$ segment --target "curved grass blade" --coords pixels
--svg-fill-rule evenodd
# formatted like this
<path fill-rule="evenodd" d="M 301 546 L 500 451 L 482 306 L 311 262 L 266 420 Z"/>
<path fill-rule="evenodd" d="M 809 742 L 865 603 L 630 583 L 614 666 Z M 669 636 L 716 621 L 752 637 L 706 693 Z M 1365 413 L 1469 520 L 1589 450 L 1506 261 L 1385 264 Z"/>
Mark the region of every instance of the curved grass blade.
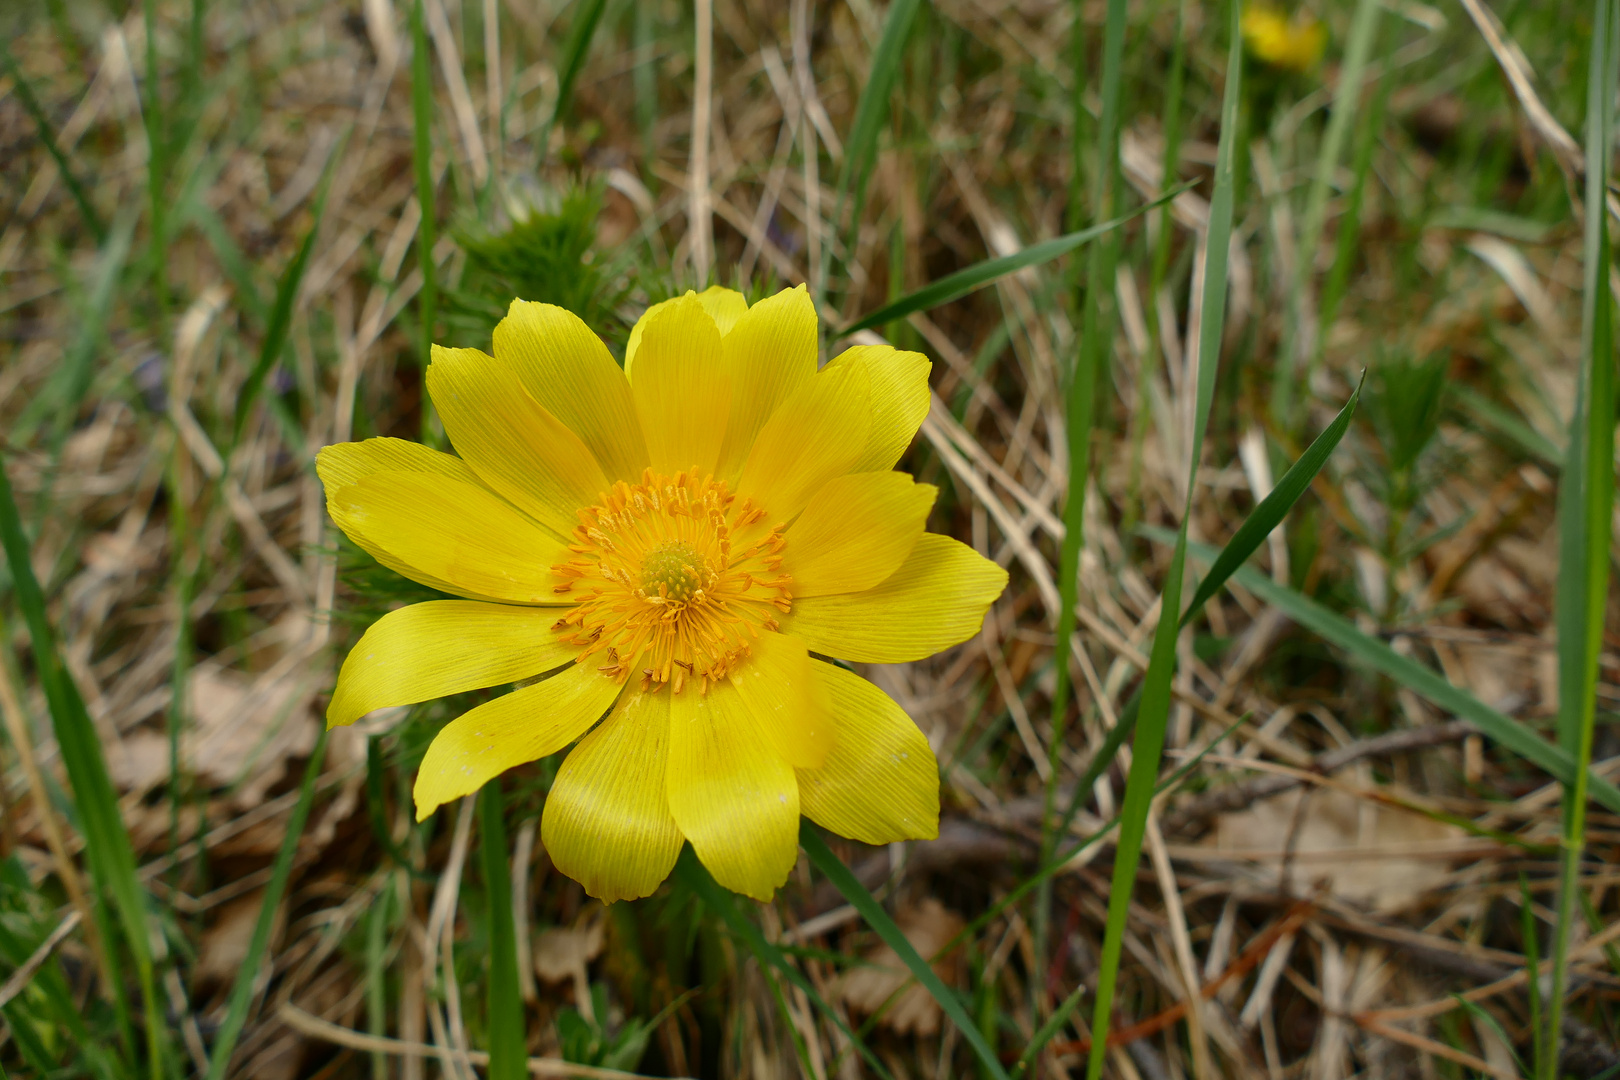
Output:
<path fill-rule="evenodd" d="M 420 215 L 415 247 L 422 283 L 418 297 L 420 365 L 424 372 L 430 364 L 438 297 L 437 268 L 433 253 L 436 245 L 436 216 L 437 202 L 432 166 L 432 73 L 422 0 L 414 0 L 410 6 L 409 25 L 412 42 L 411 92 L 413 127 L 413 162 Z M 421 440 L 431 446 L 438 445 L 433 437 L 431 401 L 425 395 L 421 404 Z"/>
<path fill-rule="evenodd" d="M 96 733 L 79 693 L 58 652 L 43 593 L 34 574 L 17 507 L 5 471 L 0 466 L 0 538 L 12 576 L 17 602 L 28 626 L 38 679 L 46 696 L 59 751 L 72 788 L 91 871 L 98 886 L 112 896 L 133 959 L 144 1002 L 149 1065 L 154 1080 L 163 1074 L 166 1040 L 153 969 L 145 896 L 136 879 L 134 855 Z"/>
<path fill-rule="evenodd" d="M 1219 590 L 1233 571 L 1244 563 L 1279 524 L 1310 485 L 1347 430 L 1359 400 L 1363 384 L 1358 382 L 1356 389 L 1331 423 L 1324 429 L 1248 517 L 1223 548 L 1180 619 L 1184 627 L 1197 610 Z"/>
<path fill-rule="evenodd" d="M 224 1021 L 221 1025 L 210 1056 L 207 1080 L 224 1080 L 235 1048 L 255 996 L 260 966 L 268 946 L 276 912 L 285 893 L 297 849 L 310 811 L 327 746 L 328 732 L 323 725 L 305 768 L 298 799 L 293 808 L 264 893 L 261 907 L 247 951 L 233 984 Z"/>
<path fill-rule="evenodd" d="M 478 805 L 481 829 L 480 850 L 488 911 L 490 966 L 487 1011 L 490 1080 L 520 1080 L 527 1076 L 527 1050 L 523 1006 L 517 966 L 516 935 L 504 819 L 504 799 L 499 776 L 480 789 Z"/>
<path fill-rule="evenodd" d="M 850 1040 L 852 1044 L 874 1073 L 884 1080 L 893 1080 L 891 1073 L 857 1035 L 827 1003 L 808 979 L 788 961 L 784 951 L 767 940 L 759 928 L 738 909 L 730 893 L 719 886 L 691 853 L 683 849 L 674 873 L 698 895 L 704 904 L 719 914 L 733 934 L 739 937 L 760 962 L 774 968 L 805 994 L 812 1004 L 830 1018 Z"/>
<path fill-rule="evenodd" d="M 1126 921 L 1160 763 L 1170 707 L 1180 619 L 1161 619 L 1154 634 L 1133 743 L 1133 754 L 1123 800 L 1106 927 L 1100 958 L 1087 1071 L 1087 1080 L 1099 1080 L 1103 1066 Z M 1161 596 L 1162 611 L 1179 613 L 1196 476 L 1209 415 L 1224 326 L 1229 251 L 1235 191 L 1234 168 L 1243 55 L 1238 0 L 1228 0 L 1228 57 L 1215 176 L 1207 234 L 1202 238 L 1204 266 L 1194 423 L 1190 441 L 1187 495 L 1175 548 Z"/>
<path fill-rule="evenodd" d="M 949 275 L 883 306 L 836 333 L 836 339 L 942 305 L 990 284 L 999 278 L 1027 267 L 1050 261 L 1116 229 L 1138 216 L 1169 201 L 1191 185 L 1179 186 L 1133 212 L 1082 230 L 1029 246 L 1016 253 L 979 262 Z"/>
<path fill-rule="evenodd" d="M 1242 566 L 1234 571 L 1231 578 L 1302 626 L 1353 655 L 1357 659 L 1456 716 L 1474 723 L 1484 734 L 1563 783 L 1572 784 L 1577 772 L 1573 759 L 1564 749 L 1541 738 L 1522 723 L 1488 706 L 1420 662 L 1396 653 L 1388 644 L 1359 630 L 1353 623 L 1289 587 L 1281 585 L 1250 568 Z M 1612 811 L 1620 812 L 1620 788 L 1589 771 L 1585 779 L 1592 797 Z M 1190 543 L 1187 551 L 1199 560 L 1213 563 L 1218 553 L 1207 545 Z M 1157 527 L 1142 527 L 1140 533 L 1161 542 L 1171 542 L 1174 534 Z"/>
<path fill-rule="evenodd" d="M 282 273 L 258 358 L 243 384 L 238 396 L 234 417 L 230 449 L 224 456 L 227 466 L 245 428 L 247 420 L 271 370 L 280 359 L 289 335 L 293 311 L 323 218 L 330 182 L 346 141 L 346 136 L 335 141 L 325 166 L 313 210 L 313 220 L 294 257 Z"/>
<path fill-rule="evenodd" d="M 557 121 L 565 118 L 571 104 L 574 87 L 606 5 L 606 0 L 582 0 L 581 9 L 572 21 L 559 68 L 559 86 L 557 100 L 550 120 L 547 125 L 547 134 Z"/>
<path fill-rule="evenodd" d="M 800 839 L 801 845 L 813 864 L 829 879 L 879 936 L 896 954 L 956 1026 L 978 1057 L 986 1072 L 997 1080 L 1009 1080 L 998 1057 L 955 993 L 943 983 L 873 896 L 826 844 L 813 824 L 805 820 L 801 822 Z"/>

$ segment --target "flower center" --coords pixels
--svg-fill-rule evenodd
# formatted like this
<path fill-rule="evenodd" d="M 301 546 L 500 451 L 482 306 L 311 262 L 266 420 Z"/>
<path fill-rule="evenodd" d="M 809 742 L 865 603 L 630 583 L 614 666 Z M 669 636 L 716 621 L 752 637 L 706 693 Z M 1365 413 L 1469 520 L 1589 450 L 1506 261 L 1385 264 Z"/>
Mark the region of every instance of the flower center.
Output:
<path fill-rule="evenodd" d="M 776 614 L 791 610 L 791 578 L 781 572 L 782 526 L 765 527 L 766 512 L 748 499 L 738 500 L 723 483 L 692 470 L 667 477 L 647 470 L 638 484 L 617 483 L 596 505 L 582 511 L 570 545 L 573 558 L 551 568 L 558 581 L 554 591 L 577 598 L 577 605 L 552 627 L 582 647 L 578 662 L 601 653 L 607 662 L 599 669 L 622 682 L 638 671 L 644 688 L 667 683 L 678 694 L 692 678 L 703 690 L 745 660 L 760 632 L 777 630 Z"/>

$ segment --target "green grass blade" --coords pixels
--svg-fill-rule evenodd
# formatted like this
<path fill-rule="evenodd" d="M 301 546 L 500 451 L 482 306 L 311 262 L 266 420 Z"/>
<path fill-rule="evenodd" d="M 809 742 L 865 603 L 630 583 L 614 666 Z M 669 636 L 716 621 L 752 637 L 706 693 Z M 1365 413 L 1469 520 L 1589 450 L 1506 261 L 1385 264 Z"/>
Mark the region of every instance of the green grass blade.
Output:
<path fill-rule="evenodd" d="M 1363 388 L 1359 385 L 1335 418 L 1318 436 L 1242 524 L 1223 548 L 1181 618 L 1181 625 L 1185 625 L 1194 615 L 1222 586 L 1235 569 L 1245 563 L 1303 495 L 1347 431 Z"/>
<path fill-rule="evenodd" d="M 422 283 L 418 297 L 420 366 L 425 372 L 430 362 L 437 312 L 437 270 L 433 254 L 436 241 L 436 212 L 437 202 L 432 170 L 432 76 L 422 0 L 412 0 L 409 20 L 412 43 L 411 92 L 413 125 L 413 161 L 421 216 L 416 239 L 416 252 Z M 432 407 L 424 392 L 421 409 L 421 429 L 424 441 L 433 444 L 431 427 Z"/>
<path fill-rule="evenodd" d="M 876 160 L 878 139 L 890 112 L 893 87 L 902 65 L 904 47 L 920 5 L 920 0 L 892 0 L 878 45 L 874 52 L 864 87 L 861 92 L 845 147 L 845 154 L 838 177 L 838 220 L 842 220 L 845 205 L 849 205 L 848 235 L 852 238 L 858 228 L 870 175 Z M 852 239 L 846 243 L 845 251 L 854 251 Z M 823 263 L 831 256 L 824 254 Z"/>
<path fill-rule="evenodd" d="M 224 1080 L 234 1051 L 254 998 L 259 969 L 268 947 L 276 911 L 286 891 L 297 850 L 313 801 L 327 746 L 328 733 L 323 725 L 305 768 L 297 801 L 294 805 L 264 893 L 261 907 L 247 951 L 233 983 L 225 1017 L 218 1032 L 210 1056 L 207 1080 Z"/>
<path fill-rule="evenodd" d="M 1054 1011 L 1035 1033 L 1029 1045 L 1021 1055 L 1012 1072 L 1014 1078 L 1022 1075 L 1045 1047 L 1057 1034 L 1077 1009 L 1085 993 L 1085 986 L 1082 981 Z"/>
<path fill-rule="evenodd" d="M 1180 620 L 1161 617 L 1155 632 L 1133 742 L 1133 755 L 1120 813 L 1121 819 L 1092 1023 L 1092 1043 L 1087 1065 L 1087 1080 L 1100 1080 L 1127 917 L 1148 816 L 1156 783 L 1169 714 Z M 1228 260 L 1234 201 L 1234 167 L 1242 70 L 1242 41 L 1239 29 L 1240 7 L 1238 0 L 1228 0 L 1228 56 L 1218 150 L 1205 253 L 1194 426 L 1190 442 L 1187 500 L 1161 599 L 1163 612 L 1179 612 L 1196 478 L 1218 368 L 1226 304 Z"/>
<path fill-rule="evenodd" d="M 719 886 L 690 851 L 686 849 L 678 860 L 675 873 L 702 901 L 705 906 L 717 913 L 733 934 L 742 941 L 761 963 L 775 969 L 797 988 L 850 1039 L 852 1044 L 874 1073 L 884 1080 L 893 1080 L 890 1072 L 841 1017 L 822 997 L 813 984 L 790 962 L 786 953 L 766 939 L 758 927 L 738 909 L 732 894 Z"/>
<path fill-rule="evenodd" d="M 366 917 L 365 986 L 368 1034 L 378 1037 L 387 1036 L 387 944 L 391 903 L 393 892 L 389 885 L 384 885 Z M 388 1080 L 389 1073 L 388 1056 L 379 1051 L 371 1053 L 371 1080 Z"/>
<path fill-rule="evenodd" d="M 338 139 L 325 166 L 314 206 L 311 225 L 293 258 L 281 275 L 260 352 L 238 395 L 229 450 L 224 456 L 227 464 L 241 438 L 253 406 L 261 393 L 266 379 L 280 358 L 288 340 L 293 311 L 323 219 L 329 186 L 336 164 L 341 158 L 344 139 Z"/>
<path fill-rule="evenodd" d="M 1279 584 L 1246 566 L 1233 571 L 1233 580 L 1304 627 L 1447 712 L 1474 723 L 1482 733 L 1563 783 L 1572 783 L 1576 773 L 1574 758 L 1560 747 L 1545 740 L 1517 720 L 1495 710 L 1446 680 L 1441 674 L 1411 658 L 1402 656 L 1381 640 L 1362 632 L 1351 622 L 1291 588 Z M 1588 771 L 1586 781 L 1592 797 L 1610 809 L 1620 813 L 1620 788 Z M 1191 543 L 1187 550 L 1200 561 L 1213 563 L 1218 553 L 1206 545 Z M 1170 542 L 1174 535 L 1160 528 L 1142 527 L 1141 533 L 1161 542 Z"/>
<path fill-rule="evenodd" d="M 1055 685 L 1052 697 L 1049 766 L 1041 820 L 1041 857 L 1049 858 L 1055 838 L 1053 817 L 1069 708 L 1069 648 L 1075 629 L 1080 556 L 1083 546 L 1086 497 L 1099 372 L 1106 367 L 1115 329 L 1115 275 L 1120 247 L 1117 229 L 1090 247 L 1081 308 L 1081 335 L 1065 394 L 1068 482 L 1064 511 L 1065 533 L 1060 549 L 1058 584 L 1060 596 L 1055 643 Z M 1105 21 L 1100 115 L 1095 152 L 1098 162 L 1091 202 L 1093 217 L 1106 218 L 1114 212 L 1118 182 L 1118 124 L 1126 14 L 1125 0 L 1109 0 Z M 1078 169 L 1084 75 L 1081 69 L 1081 38 L 1085 21 L 1076 10 L 1073 127 Z M 1048 950 L 1051 893 L 1049 884 L 1039 892 L 1035 917 L 1037 957 L 1044 957 Z M 1044 972 L 1037 972 L 1037 984 L 1044 980 Z"/>
<path fill-rule="evenodd" d="M 985 1071 L 998 1080 L 1007 1080 L 1007 1075 L 995 1051 L 985 1039 L 958 996 L 943 983 L 926 960 L 922 958 L 880 904 L 826 844 L 813 824 L 804 819 L 801 823 L 800 837 L 801 845 L 815 867 L 822 872 L 906 966 L 919 983 L 927 990 L 958 1029 L 978 1057 Z"/>
<path fill-rule="evenodd" d="M 925 311 L 957 299 L 1021 269 L 1055 259 L 1115 230 L 1141 214 L 1168 201 L 1190 185 L 1183 185 L 1130 213 L 1085 229 L 1029 246 L 1014 254 L 985 260 L 955 272 L 883 306 L 833 335 L 835 339 L 903 318 L 914 312 Z"/>
<path fill-rule="evenodd" d="M 1559 894 L 1551 955 L 1553 968 L 1546 1012 L 1548 1054 L 1537 1065 L 1540 1078 L 1555 1080 L 1567 979 L 1568 945 L 1575 921 L 1585 840 L 1585 818 L 1596 715 L 1598 670 L 1607 604 L 1614 490 L 1614 377 L 1613 302 L 1610 295 L 1610 253 L 1606 201 L 1612 138 L 1616 53 L 1620 53 L 1614 0 L 1593 0 L 1587 100 L 1582 358 L 1558 503 L 1559 562 L 1555 619 L 1558 639 L 1559 695 L 1558 736 L 1560 748 L 1572 759 L 1573 775 L 1565 786 Z"/>
<path fill-rule="evenodd" d="M 17 602 L 30 632 L 37 678 L 45 694 L 60 755 L 71 785 L 91 872 L 97 886 L 112 897 L 136 971 L 144 1003 L 149 1066 L 154 1080 L 163 1074 L 166 1041 L 163 1015 L 154 975 L 145 895 L 137 881 L 134 856 L 97 734 L 80 695 L 61 658 L 49 620 L 45 597 L 33 572 L 29 548 L 5 469 L 0 468 L 0 542 L 4 547 Z"/>
<path fill-rule="evenodd" d="M 1502 1028 L 1496 1018 L 1482 1007 L 1459 994 L 1453 994 L 1453 998 L 1463 1010 L 1467 1012 L 1477 1022 L 1493 1033 L 1507 1049 L 1516 1069 L 1520 1075 L 1528 1073 L 1514 1048 L 1515 1043 Z"/>
<path fill-rule="evenodd" d="M 572 20 L 559 65 L 558 95 L 551 117 L 543 131 L 547 138 L 540 143 L 542 155 L 546 154 L 551 129 L 558 122 L 566 119 L 572 101 L 573 91 L 606 5 L 606 0 L 581 0 L 581 7 Z"/>
<path fill-rule="evenodd" d="M 45 147 L 58 168 L 58 172 L 97 243 L 104 244 L 107 239 L 107 228 L 91 202 L 87 192 L 68 159 L 57 142 L 51 121 L 7 47 L 0 46 L 0 64 L 10 77 L 18 97 L 34 123 L 38 137 Z"/>
<path fill-rule="evenodd" d="M 527 1048 L 523 1006 L 517 965 L 516 936 L 504 816 L 504 802 L 501 782 L 498 776 L 480 789 L 478 805 L 481 831 L 480 850 L 488 911 L 490 971 L 487 1008 L 489 1067 L 489 1080 L 523 1080 L 527 1075 Z"/>

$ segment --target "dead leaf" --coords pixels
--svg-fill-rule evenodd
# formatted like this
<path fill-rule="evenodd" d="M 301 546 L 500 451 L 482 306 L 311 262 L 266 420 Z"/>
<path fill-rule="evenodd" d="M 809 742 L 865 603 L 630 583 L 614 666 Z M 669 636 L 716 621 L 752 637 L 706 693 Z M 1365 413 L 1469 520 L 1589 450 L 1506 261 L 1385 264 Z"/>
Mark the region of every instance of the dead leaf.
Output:
<path fill-rule="evenodd" d="M 845 1002 L 857 1011 L 868 1014 L 875 1012 L 909 977 L 910 973 L 893 950 L 885 944 L 866 954 L 867 965 L 847 972 L 840 981 L 839 992 Z M 919 905 L 901 910 L 896 920 L 907 940 L 922 957 L 929 957 L 945 946 L 964 926 L 962 918 L 931 897 Z M 927 1036 L 938 1033 L 941 1009 L 930 993 L 922 986 L 914 984 L 908 988 L 882 1018 L 881 1022 L 898 1033 Z M 954 952 L 932 964 L 933 970 L 947 985 L 955 981 L 957 962 Z"/>
<path fill-rule="evenodd" d="M 1275 885 L 1286 858 L 1291 887 L 1296 893 L 1323 879 L 1334 897 L 1382 912 L 1397 909 L 1446 880 L 1451 861 L 1477 853 L 1461 829 L 1416 814 L 1361 798 L 1345 791 L 1316 789 L 1304 792 L 1297 789 L 1260 801 L 1243 810 L 1221 815 L 1201 847 L 1253 861 L 1263 878 Z"/>

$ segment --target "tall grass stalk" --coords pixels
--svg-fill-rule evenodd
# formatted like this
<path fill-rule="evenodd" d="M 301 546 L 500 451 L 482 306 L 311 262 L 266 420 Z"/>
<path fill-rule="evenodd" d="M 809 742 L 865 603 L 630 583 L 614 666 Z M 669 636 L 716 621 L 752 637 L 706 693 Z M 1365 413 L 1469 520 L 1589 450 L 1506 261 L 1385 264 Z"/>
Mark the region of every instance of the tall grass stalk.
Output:
<path fill-rule="evenodd" d="M 1175 668 L 1188 538 L 1198 467 L 1210 408 L 1223 333 L 1234 194 L 1234 159 L 1242 70 L 1242 44 L 1239 0 L 1228 0 L 1228 55 L 1215 179 L 1203 256 L 1201 307 L 1194 426 L 1188 444 L 1189 456 L 1187 493 L 1176 544 L 1161 597 L 1161 612 L 1143 682 L 1132 759 L 1123 802 L 1092 1023 L 1092 1040 L 1087 1066 L 1087 1080 L 1097 1080 L 1101 1075 L 1127 917 L 1165 737 Z"/>
<path fill-rule="evenodd" d="M 410 27 L 412 46 L 411 93 L 413 124 L 413 161 L 421 216 L 417 234 L 417 256 L 422 283 L 418 298 L 420 364 L 424 372 L 430 362 L 437 311 L 437 280 L 434 250 L 436 243 L 436 198 L 432 164 L 432 74 L 422 0 L 413 0 L 410 10 Z M 421 396 L 421 432 L 424 443 L 437 444 L 432 427 L 432 409 L 426 393 L 424 376 L 424 390 Z"/>
<path fill-rule="evenodd" d="M 480 851 L 487 906 L 489 955 L 487 1017 L 490 1080 L 520 1080 L 527 1075 L 527 1055 L 523 1003 L 517 965 L 515 918 L 523 915 L 513 911 L 504 815 L 502 780 L 498 776 L 486 783 L 479 793 Z"/>
<path fill-rule="evenodd" d="M 1113 229 L 1089 249 L 1082 301 L 1081 335 L 1068 382 L 1065 401 L 1068 461 L 1068 487 L 1064 513 L 1065 533 L 1060 552 L 1057 625 L 1048 772 L 1041 827 L 1041 861 L 1049 859 L 1055 843 L 1054 810 L 1070 701 L 1070 652 L 1075 628 L 1080 556 L 1084 543 L 1084 511 L 1100 369 L 1106 364 L 1113 342 L 1115 273 L 1120 247 L 1119 231 Z M 1113 217 L 1118 184 L 1119 116 L 1126 14 L 1125 0 L 1109 0 L 1104 30 L 1100 116 L 1094 145 L 1096 162 L 1091 195 L 1091 216 L 1100 221 Z M 1077 6 L 1075 17 L 1073 127 L 1076 170 L 1080 166 L 1084 76 L 1083 25 Z M 1036 907 L 1037 958 L 1045 955 L 1050 921 L 1051 885 L 1046 883 L 1039 892 Z"/>
<path fill-rule="evenodd" d="M 1588 767 L 1592 757 L 1599 661 L 1607 603 L 1614 483 L 1613 465 L 1615 428 L 1613 306 L 1610 291 L 1610 250 L 1606 206 L 1620 31 L 1613 0 L 1594 0 L 1588 73 L 1581 364 L 1558 503 L 1559 563 L 1556 612 L 1559 674 L 1558 740 L 1561 748 L 1575 760 L 1575 773 L 1565 788 L 1558 902 L 1551 953 L 1553 971 L 1546 1011 L 1546 1053 L 1536 1062 L 1540 1080 L 1553 1080 L 1557 1074 L 1562 1018 L 1566 994 L 1568 942 L 1576 920 L 1588 796 Z"/>

